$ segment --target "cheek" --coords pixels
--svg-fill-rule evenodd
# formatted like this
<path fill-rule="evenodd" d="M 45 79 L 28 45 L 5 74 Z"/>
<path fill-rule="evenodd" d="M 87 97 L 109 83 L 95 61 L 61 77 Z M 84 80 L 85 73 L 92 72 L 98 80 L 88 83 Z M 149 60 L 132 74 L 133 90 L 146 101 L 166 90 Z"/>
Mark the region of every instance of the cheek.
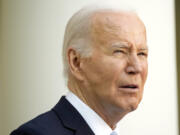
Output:
<path fill-rule="evenodd" d="M 95 83 L 103 83 L 104 86 L 106 86 L 113 82 L 118 78 L 119 78 L 120 75 L 124 68 L 125 62 L 119 60 L 111 57 L 104 57 L 99 59 L 97 59 L 87 65 L 87 69 L 89 70 L 87 76 L 92 78 L 88 78 L 90 79 Z"/>
<path fill-rule="evenodd" d="M 117 59 L 110 57 L 111 58 L 107 58 L 102 61 L 101 66 L 100 73 L 105 76 L 101 76 L 103 77 L 107 77 L 111 79 L 116 78 L 121 74 L 122 71 L 123 73 L 125 62 L 122 61 L 124 60 L 119 61 L 121 60 Z"/>
<path fill-rule="evenodd" d="M 148 65 L 146 61 L 142 66 L 141 79 L 141 97 L 142 95 L 144 90 L 144 86 L 147 78 L 148 70 Z"/>
<path fill-rule="evenodd" d="M 146 79 L 147 79 L 148 69 L 148 63 L 146 61 L 143 65 L 142 76 L 143 83 L 145 83 Z"/>

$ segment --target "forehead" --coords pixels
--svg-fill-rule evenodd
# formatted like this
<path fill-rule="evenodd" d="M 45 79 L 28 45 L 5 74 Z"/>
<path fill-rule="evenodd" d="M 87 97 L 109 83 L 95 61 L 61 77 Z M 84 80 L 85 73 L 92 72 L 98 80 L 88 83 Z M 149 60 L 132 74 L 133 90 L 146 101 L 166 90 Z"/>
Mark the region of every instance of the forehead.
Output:
<path fill-rule="evenodd" d="M 110 42 L 115 42 L 119 41 L 126 42 L 129 44 L 131 44 L 142 45 L 142 44 L 146 45 L 146 32 L 144 24 L 142 22 L 135 13 L 129 12 L 122 12 L 124 11 L 119 12 L 105 11 L 103 12 L 99 12 L 95 13 L 92 17 L 92 30 L 91 35 L 94 42 L 97 42 L 101 44 L 106 44 Z"/>

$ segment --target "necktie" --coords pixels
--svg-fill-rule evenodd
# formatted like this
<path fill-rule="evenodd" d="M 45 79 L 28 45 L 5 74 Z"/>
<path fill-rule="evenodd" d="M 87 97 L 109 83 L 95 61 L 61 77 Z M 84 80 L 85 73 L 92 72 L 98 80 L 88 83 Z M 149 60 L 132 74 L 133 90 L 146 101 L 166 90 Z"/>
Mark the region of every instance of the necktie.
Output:
<path fill-rule="evenodd" d="M 119 134 L 115 131 L 112 131 L 110 135 L 117 135 Z"/>

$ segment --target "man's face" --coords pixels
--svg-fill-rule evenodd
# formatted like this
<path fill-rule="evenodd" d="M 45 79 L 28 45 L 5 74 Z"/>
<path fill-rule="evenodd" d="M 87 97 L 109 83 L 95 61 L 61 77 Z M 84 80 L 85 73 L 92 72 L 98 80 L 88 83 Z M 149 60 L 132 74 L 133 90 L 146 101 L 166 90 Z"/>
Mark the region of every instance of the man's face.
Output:
<path fill-rule="evenodd" d="M 84 94 L 90 105 L 97 106 L 92 109 L 97 110 L 97 108 L 101 110 L 112 111 L 123 111 L 128 112 L 132 111 L 137 108 L 138 105 L 142 98 L 143 90 L 147 75 L 148 66 L 147 61 L 147 56 L 148 52 L 146 42 L 146 33 L 145 28 L 143 24 L 135 14 L 129 13 L 120 13 L 104 12 L 102 13 L 97 13 L 93 16 L 92 27 L 93 52 L 91 57 L 84 60 L 83 66 L 83 73 L 85 77 L 84 84 L 85 89 Z"/>

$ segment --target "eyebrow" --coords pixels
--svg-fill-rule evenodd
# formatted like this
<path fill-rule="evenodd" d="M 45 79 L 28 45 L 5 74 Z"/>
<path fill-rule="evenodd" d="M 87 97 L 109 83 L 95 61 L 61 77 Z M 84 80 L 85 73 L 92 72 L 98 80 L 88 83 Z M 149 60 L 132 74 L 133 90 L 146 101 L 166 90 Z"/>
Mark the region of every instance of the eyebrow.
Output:
<path fill-rule="evenodd" d="M 129 49 L 131 47 L 127 44 L 129 43 L 123 42 L 125 43 L 117 42 L 119 43 L 114 43 L 113 42 L 112 47 L 121 48 Z M 148 51 L 149 50 L 147 45 L 146 47 L 140 48 L 137 50 L 144 51 Z"/>
<path fill-rule="evenodd" d="M 129 48 L 130 47 L 127 43 L 123 43 L 119 42 L 118 43 L 114 43 L 111 45 L 112 47 L 123 48 Z"/>
<path fill-rule="evenodd" d="M 149 50 L 147 45 L 146 47 L 138 49 L 138 50 L 143 51 L 148 51 Z"/>

